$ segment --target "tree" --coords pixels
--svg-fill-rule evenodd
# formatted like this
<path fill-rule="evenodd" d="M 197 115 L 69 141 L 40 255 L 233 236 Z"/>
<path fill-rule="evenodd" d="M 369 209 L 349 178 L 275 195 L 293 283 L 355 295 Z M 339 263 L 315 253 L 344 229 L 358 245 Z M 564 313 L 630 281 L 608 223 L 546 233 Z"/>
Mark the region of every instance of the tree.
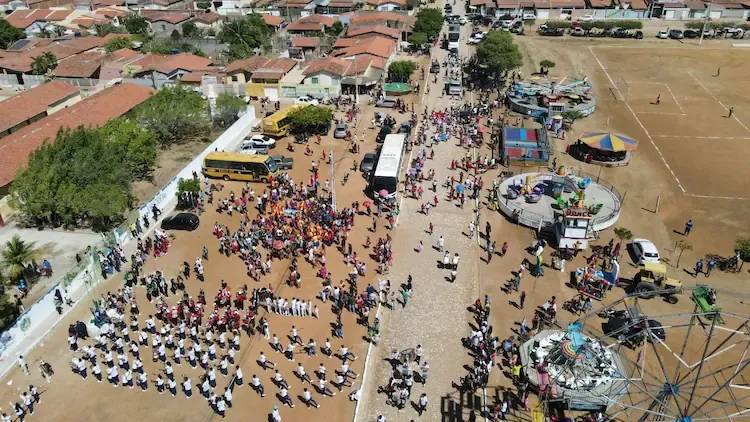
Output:
<path fill-rule="evenodd" d="M 105 48 L 106 52 L 110 53 L 117 50 L 124 49 L 132 49 L 133 45 L 132 41 L 126 36 L 121 37 L 116 37 L 111 39 L 106 43 Z"/>
<path fill-rule="evenodd" d="M 678 268 L 684 250 L 693 250 L 693 246 L 689 242 L 689 241 L 683 239 L 676 242 L 675 246 L 675 250 L 679 250 L 679 253 L 675 267 Z"/>
<path fill-rule="evenodd" d="M 214 116 L 214 124 L 220 128 L 225 129 L 232 125 L 247 108 L 247 106 L 243 100 L 233 95 L 225 94 L 223 93 L 218 96 L 216 100 L 216 104 Z"/>
<path fill-rule="evenodd" d="M 0 22 L 0 48 L 6 49 L 17 41 L 21 39 L 25 38 L 25 33 L 22 29 L 16 28 L 10 25 L 7 20 L 3 19 Z"/>
<path fill-rule="evenodd" d="M 582 118 L 585 117 L 583 113 L 582 112 L 578 110 L 568 109 L 561 113 L 561 117 L 563 117 L 563 119 L 569 120 L 573 123 L 577 120 Z"/>
<path fill-rule="evenodd" d="M 422 45 L 429 43 L 427 37 L 424 33 L 418 32 L 417 33 L 413 33 L 409 36 L 408 41 L 409 43 L 421 46 Z"/>
<path fill-rule="evenodd" d="M 288 116 L 295 132 L 313 132 L 318 128 L 322 126 L 329 125 L 333 118 L 333 112 L 329 108 L 321 106 L 309 106 L 291 112 Z"/>
<path fill-rule="evenodd" d="M 57 67 L 58 64 L 57 59 L 51 52 L 46 52 L 41 55 L 32 58 L 33 60 L 31 66 L 32 70 L 32 74 L 37 75 L 43 75 Z"/>
<path fill-rule="evenodd" d="M 117 34 L 125 34 L 125 28 L 116 26 L 109 23 L 103 24 L 94 24 L 94 28 L 96 35 L 102 37 L 112 33 Z"/>
<path fill-rule="evenodd" d="M 425 8 L 419 10 L 416 15 L 416 21 L 414 25 L 413 33 L 424 33 L 427 37 L 429 41 L 436 39 L 441 32 L 444 22 L 442 11 L 436 8 Z"/>
<path fill-rule="evenodd" d="M 6 242 L 0 253 L 0 269 L 10 277 L 11 281 L 15 282 L 22 278 L 26 265 L 32 261 L 37 256 L 37 250 L 35 246 L 35 242 L 25 242 L 18 235 L 14 235 L 11 239 Z"/>
<path fill-rule="evenodd" d="M 735 244 L 735 250 L 739 252 L 739 258 L 742 262 L 739 263 L 741 267 L 743 261 L 750 261 L 750 238 L 744 237 L 737 237 Z"/>
<path fill-rule="evenodd" d="M 127 30 L 131 34 L 144 34 L 148 33 L 149 28 L 149 24 L 147 20 L 143 17 L 136 13 L 132 13 L 123 19 L 123 24 Z"/>
<path fill-rule="evenodd" d="M 3 291 L 3 293 L 0 297 L 0 331 L 4 331 L 11 326 L 12 322 L 13 324 L 20 314 L 20 309 L 5 296 Z"/>
<path fill-rule="evenodd" d="M 344 26 L 342 22 L 338 20 L 336 20 L 332 25 L 332 26 L 326 29 L 326 33 L 329 35 L 336 36 L 340 35 L 343 31 L 344 30 Z"/>
<path fill-rule="evenodd" d="M 498 76 L 503 73 L 522 66 L 522 57 L 519 48 L 514 42 L 509 32 L 503 32 L 491 30 L 487 33 L 477 45 L 476 52 L 476 65 L 472 70 L 476 72 L 494 74 Z"/>
<path fill-rule="evenodd" d="M 624 240 L 628 240 L 632 238 L 633 236 L 632 232 L 628 229 L 623 227 L 618 227 L 614 229 L 615 236 L 619 239 L 618 245 L 619 244 L 621 245 Z"/>
<path fill-rule="evenodd" d="M 200 29 L 192 22 L 187 22 L 182 25 L 182 35 L 186 38 L 200 38 L 202 34 Z"/>
<path fill-rule="evenodd" d="M 80 127 L 74 130 L 68 129 L 58 131 L 55 142 L 46 142 L 29 156 L 28 166 L 18 173 L 10 190 L 12 204 L 32 223 L 40 227 L 90 227 L 98 231 L 108 230 L 123 221 L 123 214 L 132 206 L 131 182 L 138 178 L 139 168 L 129 168 L 142 153 L 135 153 L 147 147 L 142 134 L 131 138 L 131 133 L 139 133 L 121 121 L 110 127 L 98 129 Z"/>
<path fill-rule="evenodd" d="M 235 51 L 241 50 L 244 56 L 248 58 L 247 52 L 260 48 L 268 48 L 270 45 L 270 40 L 273 33 L 273 29 L 263 21 L 262 17 L 258 14 L 252 14 L 240 19 L 232 20 L 224 24 L 218 37 L 220 41 L 230 45 L 230 55 L 233 47 Z"/>
<path fill-rule="evenodd" d="M 412 10 L 416 8 L 420 5 L 420 0 L 407 0 L 407 8 L 408 10 Z"/>
<path fill-rule="evenodd" d="M 151 178 L 156 159 L 156 140 L 152 134 L 140 128 L 135 121 L 124 118 L 118 118 L 108 122 L 98 131 L 99 135 L 115 149 L 119 151 L 126 167 L 132 174 L 134 180 L 150 180 Z"/>
<path fill-rule="evenodd" d="M 408 82 L 410 77 L 412 73 L 416 71 L 417 66 L 416 63 L 410 60 L 399 60 L 391 63 L 388 68 L 388 76 L 391 81 L 404 82 Z"/>
<path fill-rule="evenodd" d="M 207 135 L 211 127 L 211 123 L 208 112 L 208 106 L 198 93 L 184 89 L 179 85 L 175 87 L 162 89 L 150 98 L 135 108 L 134 113 L 135 119 L 141 127 L 153 134 L 158 144 L 163 147 L 168 147 L 176 143 L 184 142 Z"/>
<path fill-rule="evenodd" d="M 545 74 L 550 70 L 548 69 L 554 68 L 556 64 L 552 61 L 548 60 L 545 59 L 540 62 L 540 73 Z"/>
<path fill-rule="evenodd" d="M 182 36 L 179 31 L 179 30 L 175 28 L 171 33 L 170 35 L 170 39 L 173 41 L 177 42 L 181 40 Z"/>

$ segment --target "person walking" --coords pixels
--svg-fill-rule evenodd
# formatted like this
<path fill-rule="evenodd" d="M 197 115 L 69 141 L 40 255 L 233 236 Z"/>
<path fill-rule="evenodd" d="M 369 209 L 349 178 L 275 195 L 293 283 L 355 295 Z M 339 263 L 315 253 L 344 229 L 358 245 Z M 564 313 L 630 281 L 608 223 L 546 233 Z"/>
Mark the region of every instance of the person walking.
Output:
<path fill-rule="evenodd" d="M 418 400 L 417 407 L 418 414 L 420 417 L 425 410 L 426 410 L 426 408 L 428 401 L 426 394 L 427 393 L 422 393 L 419 398 Z"/>
<path fill-rule="evenodd" d="M 704 264 L 702 259 L 699 259 L 696 263 L 695 267 L 695 271 L 694 278 L 697 277 L 698 274 L 703 273 L 703 270 Z"/>
<path fill-rule="evenodd" d="M 660 104 L 660 94 L 658 94 L 656 99 L 655 104 L 658 105 Z"/>
<path fill-rule="evenodd" d="M 473 239 L 473 237 L 475 229 L 475 225 L 473 221 L 470 221 L 468 228 L 469 233 L 468 234 L 469 239 Z"/>
<path fill-rule="evenodd" d="M 506 255 L 508 248 L 508 243 L 506 242 L 504 242 L 501 248 L 501 257 L 503 257 Z"/>
<path fill-rule="evenodd" d="M 684 236 L 688 236 L 690 233 L 692 229 L 693 225 L 693 223 L 691 219 L 690 219 L 685 223 Z"/>
<path fill-rule="evenodd" d="M 729 118 L 733 117 L 734 109 L 733 105 L 732 107 L 729 108 L 729 112 L 727 117 Z"/>
<path fill-rule="evenodd" d="M 706 277 L 710 277 L 711 273 L 715 267 L 716 265 L 716 261 L 712 258 L 708 261 L 706 271 Z"/>
<path fill-rule="evenodd" d="M 526 292 L 524 291 L 522 291 L 520 297 L 520 308 L 523 310 L 526 297 Z"/>

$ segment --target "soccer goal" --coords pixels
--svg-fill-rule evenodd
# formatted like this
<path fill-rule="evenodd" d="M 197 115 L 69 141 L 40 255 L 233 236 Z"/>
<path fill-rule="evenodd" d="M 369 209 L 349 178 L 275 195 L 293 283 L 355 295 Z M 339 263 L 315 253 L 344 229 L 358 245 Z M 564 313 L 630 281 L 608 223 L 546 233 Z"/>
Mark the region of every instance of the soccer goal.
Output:
<path fill-rule="evenodd" d="M 627 102 L 629 96 L 630 90 L 630 86 L 623 77 L 619 77 L 614 80 L 614 85 L 609 88 L 610 92 L 614 97 L 615 101 L 622 102 Z"/>

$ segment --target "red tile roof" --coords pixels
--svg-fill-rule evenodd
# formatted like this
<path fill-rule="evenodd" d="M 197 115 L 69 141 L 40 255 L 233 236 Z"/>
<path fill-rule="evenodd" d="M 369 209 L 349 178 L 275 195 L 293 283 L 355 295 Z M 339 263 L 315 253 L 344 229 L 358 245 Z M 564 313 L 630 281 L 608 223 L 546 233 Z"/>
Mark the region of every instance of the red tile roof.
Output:
<path fill-rule="evenodd" d="M 142 10 L 141 14 L 147 21 L 152 22 L 164 21 L 175 25 L 191 19 L 191 15 L 187 13 L 176 12 L 172 12 L 157 10 Z"/>
<path fill-rule="evenodd" d="M 262 14 L 262 18 L 266 24 L 276 27 L 280 26 L 284 21 L 284 18 L 278 16 L 274 16 L 266 13 L 267 14 Z"/>
<path fill-rule="evenodd" d="M 195 21 L 208 24 L 212 24 L 216 22 L 221 21 L 225 18 L 224 17 L 216 13 L 210 12 L 195 17 Z"/>
<path fill-rule="evenodd" d="M 351 46 L 335 50 L 332 54 L 338 57 L 349 57 L 356 56 L 360 54 L 369 54 L 377 57 L 381 57 L 387 59 L 392 55 L 396 47 L 396 42 L 389 38 L 381 36 L 375 36 L 371 37 L 357 39 L 357 42 Z"/>
<path fill-rule="evenodd" d="M 21 20 L 42 21 L 48 22 L 65 20 L 72 12 L 71 10 L 63 9 L 17 9 L 5 18 L 10 24 L 14 20 Z"/>
<path fill-rule="evenodd" d="M 334 48 L 341 48 L 353 46 L 359 42 L 357 39 L 349 38 L 338 38 L 333 45 Z"/>
<path fill-rule="evenodd" d="M 349 27 L 346 34 L 347 37 L 356 37 L 361 35 L 372 34 L 382 34 L 394 39 L 400 39 L 400 31 L 395 28 L 390 28 L 384 25 L 364 25 L 366 26 L 353 27 Z"/>
<path fill-rule="evenodd" d="M 406 0 L 366 0 L 366 3 L 373 6 L 378 6 L 386 4 L 396 4 L 400 6 L 405 6 L 406 4 Z"/>
<path fill-rule="evenodd" d="M 247 59 L 241 60 L 237 60 L 229 64 L 225 69 L 226 74 L 233 73 L 239 71 L 252 72 L 259 68 L 271 60 L 267 58 L 262 56 L 255 56 Z"/>
<path fill-rule="evenodd" d="M 148 88 L 135 84 L 123 83 L 102 91 L 58 112 L 44 118 L 0 140 L 0 186 L 4 186 L 12 182 L 17 172 L 27 164 L 29 155 L 47 140 L 54 140 L 60 128 L 75 128 L 81 125 L 86 126 L 101 126 L 110 120 L 121 116 L 147 99 L 153 91 Z"/>
<path fill-rule="evenodd" d="M 51 81 L 24 92 L 15 95 L 3 101 L 3 106 L 0 110 L 0 132 L 7 130 L 27 120 L 44 112 L 52 105 L 73 95 L 78 94 L 79 89 L 61 81 Z"/>
<path fill-rule="evenodd" d="M 162 73 L 167 74 L 171 73 L 179 69 L 190 71 L 203 70 L 211 66 L 212 62 L 210 59 L 187 53 L 181 53 L 176 55 L 168 56 L 166 60 L 156 65 L 155 70 Z"/>
<path fill-rule="evenodd" d="M 585 0 L 533 0 L 535 8 L 539 9 L 562 8 L 570 7 L 573 8 L 577 7 L 580 8 L 585 8 L 586 4 Z"/>
<path fill-rule="evenodd" d="M 195 72 L 187 73 L 183 74 L 179 79 L 184 82 L 197 83 L 202 83 L 203 76 L 209 75 L 214 76 L 218 76 L 219 73 L 213 72 L 198 71 L 200 72 Z"/>
<path fill-rule="evenodd" d="M 296 21 L 285 27 L 287 31 L 315 31 L 324 32 L 324 25 L 320 23 L 307 23 Z"/>
<path fill-rule="evenodd" d="M 413 24 L 415 18 L 402 13 L 378 11 L 378 12 L 359 11 L 351 16 L 349 25 L 366 22 L 377 22 L 381 21 L 385 22 L 390 21 L 401 22 L 405 24 Z"/>
<path fill-rule="evenodd" d="M 337 20 L 337 19 L 327 16 L 319 14 L 312 15 L 300 18 L 297 22 L 306 23 L 317 23 L 322 24 L 327 27 L 331 27 Z"/>
<path fill-rule="evenodd" d="M 125 48 L 114 51 L 109 54 L 108 58 L 112 61 L 116 61 L 133 58 L 141 54 L 134 50 Z"/>
<path fill-rule="evenodd" d="M 86 61 L 77 59 L 80 56 L 75 56 L 59 62 L 57 67 L 50 73 L 56 77 L 79 78 L 92 78 L 101 67 L 101 60 L 92 60 Z M 104 53 L 100 53 L 100 59 L 104 57 Z"/>
<path fill-rule="evenodd" d="M 293 69 L 297 65 L 297 61 L 289 58 L 277 58 L 268 61 L 259 67 L 252 73 L 251 78 L 258 79 L 279 79 Z"/>
<path fill-rule="evenodd" d="M 310 75 L 321 72 L 328 72 L 337 75 L 344 76 L 351 63 L 350 61 L 334 57 L 329 57 L 327 58 L 310 62 L 306 68 L 301 72 L 305 75 Z"/>
<path fill-rule="evenodd" d="M 291 37 L 291 47 L 308 48 L 314 48 L 320 46 L 320 39 L 313 37 Z"/>

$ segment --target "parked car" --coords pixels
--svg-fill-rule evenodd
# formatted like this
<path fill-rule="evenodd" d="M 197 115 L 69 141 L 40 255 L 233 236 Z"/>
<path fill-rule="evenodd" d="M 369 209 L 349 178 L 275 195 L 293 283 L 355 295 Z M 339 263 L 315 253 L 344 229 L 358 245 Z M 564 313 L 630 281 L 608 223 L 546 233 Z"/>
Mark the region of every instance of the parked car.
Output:
<path fill-rule="evenodd" d="M 560 36 L 564 35 L 564 29 L 562 28 L 551 28 L 546 25 L 547 24 L 544 24 L 540 25 L 537 31 L 540 35 L 547 36 Z"/>
<path fill-rule="evenodd" d="M 388 134 L 392 134 L 393 127 L 386 125 L 384 125 L 379 132 L 376 138 L 376 142 L 380 143 L 384 142 L 385 138 Z"/>
<path fill-rule="evenodd" d="M 342 139 L 348 137 L 349 133 L 348 125 L 344 123 L 340 123 L 335 126 L 334 134 L 334 138 L 338 139 Z"/>
<path fill-rule="evenodd" d="M 578 21 L 581 22 L 590 22 L 594 20 L 594 19 L 593 15 L 585 15 L 578 17 Z"/>
<path fill-rule="evenodd" d="M 510 28 L 510 32 L 519 34 L 523 34 L 523 30 L 524 26 L 522 21 L 515 21 Z"/>
<path fill-rule="evenodd" d="M 669 31 L 669 38 L 676 39 L 682 39 L 683 37 L 683 33 L 682 31 L 677 29 L 674 29 Z"/>
<path fill-rule="evenodd" d="M 267 148 L 272 149 L 276 147 L 276 139 L 273 138 L 266 135 L 258 134 L 246 137 L 245 136 L 243 143 L 250 142 L 267 147 Z"/>
<path fill-rule="evenodd" d="M 685 30 L 683 33 L 684 38 L 692 39 L 697 38 L 700 36 L 700 32 L 695 30 Z"/>
<path fill-rule="evenodd" d="M 302 96 L 295 99 L 295 104 L 304 104 L 316 106 L 320 104 L 319 100 L 309 95 L 304 95 L 306 96 Z"/>
<path fill-rule="evenodd" d="M 294 161 L 292 157 L 288 157 L 281 155 L 270 156 L 276 163 L 277 167 L 281 170 L 292 170 Z"/>
<path fill-rule="evenodd" d="M 628 38 L 629 34 L 627 29 L 619 28 L 615 28 L 612 33 L 612 37 L 617 38 Z"/>
<path fill-rule="evenodd" d="M 174 229 L 175 230 L 183 230 L 192 231 L 198 228 L 199 224 L 199 218 L 197 215 L 190 213 L 180 213 L 164 218 L 161 223 L 161 229 L 166 230 Z"/>
<path fill-rule="evenodd" d="M 376 157 L 376 153 L 366 153 L 360 163 L 360 167 L 359 168 L 361 172 L 366 173 L 371 172 L 374 168 L 375 161 Z"/>
<path fill-rule="evenodd" d="M 655 245 L 649 240 L 640 238 L 637 238 L 632 240 L 632 246 L 637 262 L 642 263 L 650 262 L 655 263 L 660 263 L 660 256 L 658 251 Z"/>
<path fill-rule="evenodd" d="M 430 72 L 431 73 L 435 74 L 440 72 L 440 66 L 441 68 L 439 61 L 435 60 L 431 61 Z"/>
<path fill-rule="evenodd" d="M 376 103 L 376 107 L 389 108 L 394 108 L 396 101 L 395 99 L 387 97 L 384 97 L 384 98 L 377 101 Z"/>
<path fill-rule="evenodd" d="M 638 30 L 633 34 L 633 38 L 638 39 L 643 39 L 643 32 L 639 30 Z"/>
<path fill-rule="evenodd" d="M 410 121 L 404 121 L 406 122 L 402 122 L 398 130 L 398 134 L 405 134 L 407 139 L 410 135 L 412 130 L 412 125 Z"/>
<path fill-rule="evenodd" d="M 269 148 L 263 145 L 256 143 L 252 141 L 242 143 L 237 149 L 236 152 L 244 154 L 268 154 Z"/>
<path fill-rule="evenodd" d="M 531 13 L 525 13 L 522 15 L 522 19 L 525 20 L 534 20 L 537 18 L 535 14 Z"/>
<path fill-rule="evenodd" d="M 662 39 L 668 39 L 669 37 L 669 32 L 666 30 L 660 30 L 657 35 L 657 38 Z"/>
<path fill-rule="evenodd" d="M 460 18 L 459 16 L 458 23 L 461 25 L 463 25 L 469 22 L 465 16 L 461 16 Z"/>
<path fill-rule="evenodd" d="M 585 35 L 585 31 L 580 27 L 576 27 L 574 28 L 570 28 L 570 34 L 573 36 L 583 36 Z"/>

